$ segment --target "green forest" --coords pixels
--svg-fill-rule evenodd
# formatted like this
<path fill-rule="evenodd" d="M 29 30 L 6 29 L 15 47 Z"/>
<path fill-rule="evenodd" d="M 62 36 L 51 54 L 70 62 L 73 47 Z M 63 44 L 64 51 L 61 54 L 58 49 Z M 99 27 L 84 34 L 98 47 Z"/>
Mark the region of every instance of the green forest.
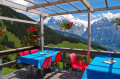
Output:
<path fill-rule="evenodd" d="M 31 26 L 39 28 L 39 25 L 35 25 L 31 24 L 22 23 L 10 21 L 0 20 L 0 27 L 6 27 L 7 29 L 7 31 L 5 33 L 4 39 L 0 39 L 0 51 L 5 50 L 18 48 L 27 46 L 32 45 L 41 44 L 37 41 L 39 40 L 30 40 L 28 36 L 27 29 L 28 28 L 32 27 Z M 74 38 L 67 36 L 62 35 L 57 32 L 56 32 L 48 27 L 44 25 L 44 41 L 46 46 L 60 47 L 64 47 L 75 48 L 77 47 L 68 47 L 71 45 L 75 46 L 82 45 L 78 48 L 81 48 L 85 46 L 85 48 L 82 49 L 86 49 L 86 47 L 85 42 L 83 45 L 83 42 L 80 40 L 76 38 Z M 17 12 L 14 10 L 5 6 L 0 5 L 0 16 L 4 16 L 13 18 L 26 20 L 33 21 L 35 21 L 25 15 Z M 3 63 L 8 62 L 13 60 L 17 60 L 19 56 L 18 54 L 14 54 L 14 55 L 3 56 L 2 59 L 2 61 Z M 106 49 L 100 46 L 95 44 L 91 44 L 92 48 L 92 49 L 97 50 L 106 50 Z M 65 40 L 68 43 L 64 43 Z M 9 72 L 5 72 L 6 75 Z M 63 44 L 63 46 L 59 46 L 62 44 Z M 12 66 L 13 68 L 17 66 Z M 67 45 L 69 46 L 65 46 L 65 44 Z"/>

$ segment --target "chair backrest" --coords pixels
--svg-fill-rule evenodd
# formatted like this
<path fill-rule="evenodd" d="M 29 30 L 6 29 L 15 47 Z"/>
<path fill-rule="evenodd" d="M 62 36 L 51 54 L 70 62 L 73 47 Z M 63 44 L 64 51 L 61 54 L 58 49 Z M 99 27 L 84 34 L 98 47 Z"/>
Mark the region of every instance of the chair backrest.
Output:
<path fill-rule="evenodd" d="M 20 52 L 19 55 L 19 56 L 23 56 L 24 54 L 24 52 Z"/>
<path fill-rule="evenodd" d="M 31 54 L 34 53 L 39 52 L 39 50 L 37 49 L 33 49 L 32 51 L 31 49 Z"/>
<path fill-rule="evenodd" d="M 43 64 L 41 68 L 44 69 L 50 66 L 52 61 L 52 56 L 48 57 L 46 57 Z"/>
<path fill-rule="evenodd" d="M 29 51 L 24 51 L 24 55 L 26 55 L 30 54 Z"/>
<path fill-rule="evenodd" d="M 58 53 L 57 54 L 54 62 L 57 62 L 61 60 L 62 56 L 62 51 Z"/>
<path fill-rule="evenodd" d="M 83 62 L 84 61 L 80 61 L 80 63 L 82 70 L 82 74 L 83 72 L 84 74 L 85 66 Z"/>
<path fill-rule="evenodd" d="M 70 54 L 71 64 L 73 65 L 74 64 L 78 64 L 79 62 L 75 53 L 71 53 L 73 54 Z"/>

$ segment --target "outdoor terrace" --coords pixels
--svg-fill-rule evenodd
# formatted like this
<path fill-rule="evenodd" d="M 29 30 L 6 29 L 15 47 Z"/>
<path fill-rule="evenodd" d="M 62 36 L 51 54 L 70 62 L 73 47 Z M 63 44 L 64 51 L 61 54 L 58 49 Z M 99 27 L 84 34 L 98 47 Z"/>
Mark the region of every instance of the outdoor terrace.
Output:
<path fill-rule="evenodd" d="M 80 79 L 82 76 L 81 70 L 78 70 L 71 67 L 71 62 L 69 58 L 68 59 L 67 54 L 74 53 L 78 54 L 76 55 L 86 56 L 87 54 L 87 50 L 74 49 L 66 48 L 49 47 L 48 47 L 44 47 L 45 50 L 59 50 L 63 51 L 64 58 L 61 58 L 63 59 L 59 62 L 62 62 L 62 67 L 64 68 L 60 69 L 62 68 L 53 67 L 52 65 L 52 71 L 53 69 L 52 73 L 49 69 L 44 71 L 44 79 Z M 19 52 L 33 49 L 38 48 L 40 47 L 38 46 L 30 46 L 32 47 L 27 47 L 15 49 L 5 51 L 1 51 L 0 53 L 0 57 L 7 55 L 19 53 Z M 120 57 L 120 54 L 118 53 L 106 51 L 98 51 L 92 50 L 90 56 L 91 61 L 95 56 L 99 54 L 103 55 L 107 55 L 112 53 L 113 54 L 112 56 L 116 57 Z M 26 77 L 22 76 L 18 73 L 20 73 L 19 69 L 18 71 L 8 74 L 3 76 L 4 75 L 1 75 L 3 79 L 26 79 Z M 16 64 L 16 59 L 15 61 L 11 61 L 6 63 L 1 64 L 0 67 L 1 68 L 8 67 L 13 65 Z M 33 71 L 29 69 L 28 78 L 29 79 L 34 79 L 36 78 L 30 75 L 34 74 L 32 73 Z M 39 72 L 37 72 L 37 76 L 39 78 L 41 78 L 41 75 L 38 75 L 39 74 L 41 73 Z M 20 69 L 23 71 L 24 74 L 26 70 L 25 69 L 25 68 Z M 85 57 L 84 56 L 82 60 L 83 60 L 83 61 L 88 59 Z M 70 66 L 67 66 L 68 65 Z"/>

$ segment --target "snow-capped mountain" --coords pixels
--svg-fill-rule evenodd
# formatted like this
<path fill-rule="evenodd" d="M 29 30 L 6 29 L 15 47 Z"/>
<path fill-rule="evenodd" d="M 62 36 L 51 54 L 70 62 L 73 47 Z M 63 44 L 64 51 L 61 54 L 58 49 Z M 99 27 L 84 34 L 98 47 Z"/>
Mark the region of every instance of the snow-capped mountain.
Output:
<path fill-rule="evenodd" d="M 120 41 L 119 43 L 120 39 L 120 29 L 118 32 L 115 27 L 111 22 L 112 19 L 118 17 L 120 17 L 120 13 L 113 14 L 109 12 L 108 13 L 104 14 L 106 13 L 102 13 L 101 16 L 101 17 L 91 21 L 91 41 L 92 41 L 102 46 L 107 48 L 109 50 L 120 51 Z M 63 21 L 61 20 L 65 20 L 67 19 L 71 21 L 75 24 L 74 28 L 73 28 L 69 30 L 65 30 L 62 32 L 65 32 L 78 35 L 84 37 L 86 39 L 87 39 L 88 33 L 87 25 L 87 21 L 82 20 L 77 18 L 75 18 L 71 16 L 67 17 L 68 16 L 54 16 L 56 17 L 51 17 L 46 19 L 45 22 L 46 25 L 55 30 L 58 30 L 60 32 L 59 28 L 60 24 Z"/>
<path fill-rule="evenodd" d="M 111 22 L 111 19 L 110 19 L 106 17 L 102 17 L 101 19 L 95 22 L 91 25 L 91 41 L 95 41 L 96 42 L 100 45 L 107 48 L 108 49 L 112 49 L 114 51 L 120 51 L 119 47 L 120 49 L 120 31 L 117 31 L 115 27 Z M 85 31 L 82 35 L 82 37 L 87 38 L 88 34 L 88 30 L 87 28 L 86 33 Z"/>
<path fill-rule="evenodd" d="M 87 22 L 83 20 L 77 19 L 79 18 L 75 18 L 68 16 L 70 17 L 65 16 L 67 17 L 63 16 L 52 16 L 54 17 L 50 17 L 44 20 L 46 21 L 43 23 L 54 30 L 56 30 L 60 31 L 59 26 L 60 28 L 60 24 L 63 20 L 67 20 L 67 19 L 72 22 L 74 23 L 74 25 L 72 29 L 68 30 L 62 30 L 65 32 L 78 35 L 80 36 L 86 31 L 87 27 Z"/>

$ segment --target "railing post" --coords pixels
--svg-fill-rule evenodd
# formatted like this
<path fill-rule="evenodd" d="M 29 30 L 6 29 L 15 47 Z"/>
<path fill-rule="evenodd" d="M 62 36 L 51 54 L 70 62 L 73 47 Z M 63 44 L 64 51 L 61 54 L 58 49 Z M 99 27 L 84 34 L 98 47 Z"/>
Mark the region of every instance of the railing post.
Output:
<path fill-rule="evenodd" d="M 1 67 L 0 70 L 0 79 L 2 79 L 3 73 Z M 0 64 L 2 64 L 2 57 L 0 57 Z"/>

